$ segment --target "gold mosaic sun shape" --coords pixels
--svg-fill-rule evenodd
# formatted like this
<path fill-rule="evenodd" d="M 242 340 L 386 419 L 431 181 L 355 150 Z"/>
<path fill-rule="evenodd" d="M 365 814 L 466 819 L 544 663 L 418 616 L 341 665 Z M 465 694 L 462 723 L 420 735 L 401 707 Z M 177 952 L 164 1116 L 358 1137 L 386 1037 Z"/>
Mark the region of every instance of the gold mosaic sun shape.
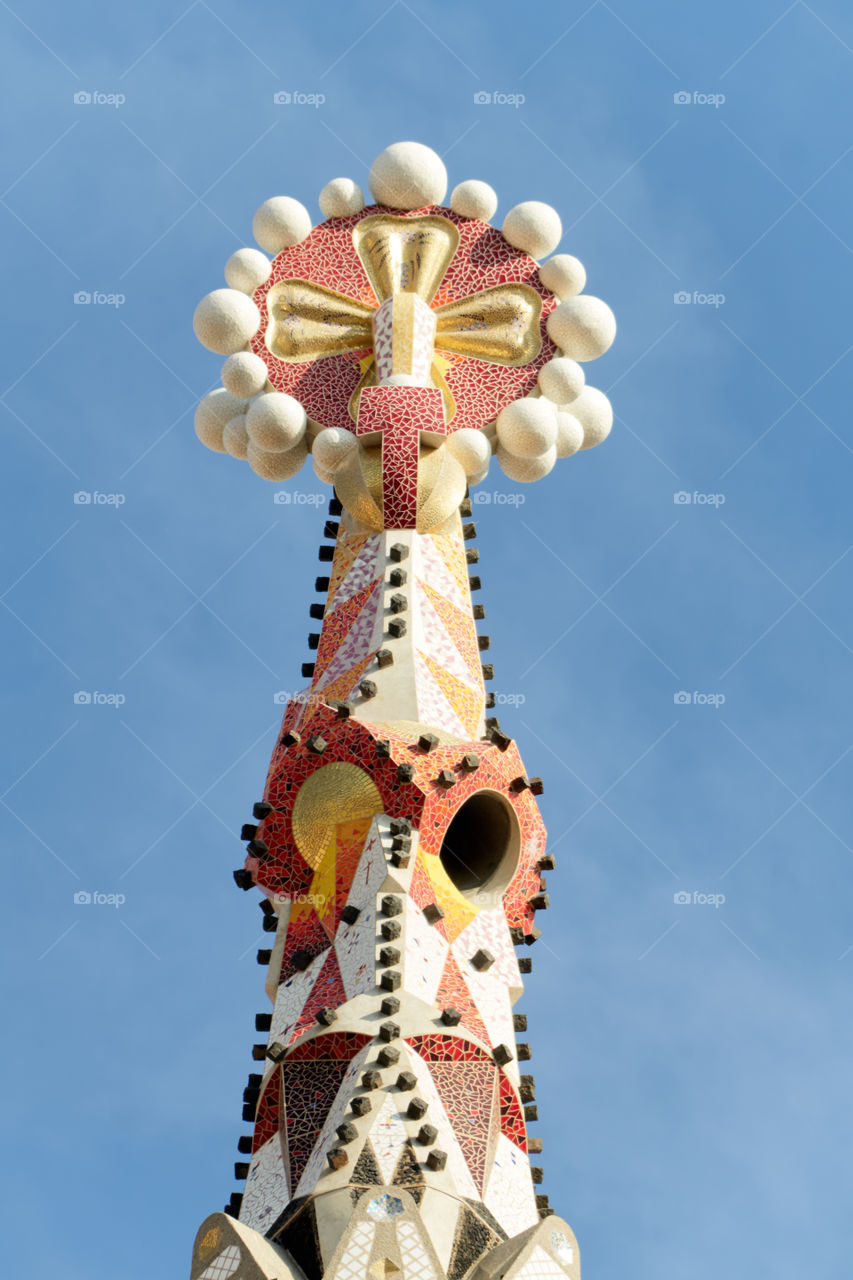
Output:
<path fill-rule="evenodd" d="M 413 293 L 432 305 L 459 244 L 459 232 L 452 222 L 436 214 L 405 218 L 383 213 L 363 219 L 353 230 L 353 245 L 378 301 L 375 306 L 304 279 L 283 280 L 270 288 L 267 298 L 269 319 L 265 339 L 270 354 L 288 363 L 304 363 L 344 353 L 373 349 L 373 317 L 378 305 L 398 293 Z M 447 422 L 455 416 L 455 402 L 442 372 L 448 361 L 440 352 L 457 359 L 469 357 L 510 367 L 527 366 L 541 351 L 540 323 L 543 298 L 530 286 L 515 282 L 495 286 L 463 299 L 448 301 L 433 307 L 436 317 L 435 349 L 430 373 L 432 384 L 442 391 Z M 349 415 L 356 421 L 361 390 L 377 383 L 375 358 L 372 353 L 363 360 L 361 378 L 349 401 Z"/>

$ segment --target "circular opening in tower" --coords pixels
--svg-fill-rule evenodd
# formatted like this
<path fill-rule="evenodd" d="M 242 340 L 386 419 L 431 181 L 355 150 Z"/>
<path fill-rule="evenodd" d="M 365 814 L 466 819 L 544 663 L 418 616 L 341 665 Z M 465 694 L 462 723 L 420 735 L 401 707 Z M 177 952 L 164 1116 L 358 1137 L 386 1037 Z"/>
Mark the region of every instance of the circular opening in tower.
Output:
<path fill-rule="evenodd" d="M 500 896 L 510 883 L 517 867 L 521 840 L 519 822 L 514 810 L 505 798 L 496 792 L 484 790 L 473 795 L 460 806 L 447 827 L 440 852 L 442 866 L 456 889 L 471 901 L 483 906 L 497 906 Z"/>

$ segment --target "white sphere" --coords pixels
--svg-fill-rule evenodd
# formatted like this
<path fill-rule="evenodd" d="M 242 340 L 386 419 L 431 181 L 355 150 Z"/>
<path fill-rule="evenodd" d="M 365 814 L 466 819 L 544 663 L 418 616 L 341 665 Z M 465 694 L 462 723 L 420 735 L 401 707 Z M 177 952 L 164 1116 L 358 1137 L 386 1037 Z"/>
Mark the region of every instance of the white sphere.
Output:
<path fill-rule="evenodd" d="M 453 211 L 462 217 L 481 220 L 487 222 L 493 217 L 498 205 L 498 196 L 490 185 L 478 180 L 467 180 L 457 185 L 451 194 L 450 206 Z"/>
<path fill-rule="evenodd" d="M 475 475 L 488 466 L 491 455 L 491 444 L 481 430 L 472 428 L 461 428 L 448 436 L 446 440 L 447 451 L 461 464 L 467 476 Z"/>
<path fill-rule="evenodd" d="M 236 251 L 227 261 L 224 271 L 227 284 L 234 289 L 250 295 L 261 285 L 267 281 L 271 273 L 271 264 L 268 257 L 255 248 L 243 248 Z"/>
<path fill-rule="evenodd" d="M 547 475 L 554 467 L 557 457 L 556 447 L 553 446 L 538 456 L 521 458 L 499 447 L 498 452 L 498 460 L 505 474 L 511 479 L 520 483 L 529 483 L 540 479 Z"/>
<path fill-rule="evenodd" d="M 283 481 L 292 478 L 301 468 L 307 456 L 307 449 L 303 440 L 289 450 L 281 452 L 269 452 L 259 448 L 249 439 L 247 455 L 250 466 L 261 478 L 272 481 Z"/>
<path fill-rule="evenodd" d="M 223 436 L 225 426 L 235 415 L 246 412 L 246 404 L 223 389 L 216 389 L 204 397 L 200 402 L 195 412 L 194 423 L 196 433 L 201 442 L 213 451 L 226 452 Z"/>
<path fill-rule="evenodd" d="M 242 414 L 233 418 L 226 424 L 223 434 L 223 443 L 226 451 L 232 456 L 239 459 L 246 459 L 249 440 L 246 424 L 246 415 Z"/>
<path fill-rule="evenodd" d="M 574 296 L 582 291 L 586 283 L 586 272 L 582 263 L 574 256 L 567 254 L 560 254 L 554 256 L 540 266 L 538 274 L 541 282 L 547 289 L 561 299 Z"/>
<path fill-rule="evenodd" d="M 581 361 L 587 361 L 597 358 L 606 352 L 612 344 L 616 333 L 616 322 L 612 311 L 604 301 L 591 295 L 580 295 L 561 302 L 547 319 L 547 333 L 568 357 Z"/>
<path fill-rule="evenodd" d="M 556 439 L 556 408 L 549 400 L 528 398 L 511 403 L 502 411 L 497 420 L 498 456 L 505 450 L 517 457 L 528 458 L 539 456 L 554 446 Z"/>
<path fill-rule="evenodd" d="M 247 413 L 247 425 L 250 441 L 259 450 L 273 453 L 289 451 L 304 438 L 307 416 L 302 405 L 292 397 L 284 393 L 271 392 L 260 396 L 253 401 Z"/>
<path fill-rule="evenodd" d="M 477 473 L 466 478 L 469 488 L 481 483 L 486 479 L 489 473 L 491 458 L 490 458 L 486 465 Z"/>
<path fill-rule="evenodd" d="M 315 470 L 318 465 L 326 473 L 332 475 L 342 463 L 357 446 L 357 439 L 353 433 L 343 428 L 325 428 L 318 433 L 314 439 L 312 447 L 312 454 L 315 464 Z"/>
<path fill-rule="evenodd" d="M 223 365 L 221 373 L 222 382 L 225 389 L 238 398 L 248 400 L 263 391 L 268 378 L 267 368 L 263 360 L 253 353 L 242 351 L 229 356 Z"/>
<path fill-rule="evenodd" d="M 582 425 L 584 433 L 583 449 L 588 449 L 602 442 L 610 433 L 613 422 L 613 410 L 607 396 L 599 390 L 588 385 L 581 394 L 570 406 L 570 412 Z"/>
<path fill-rule="evenodd" d="M 510 209 L 504 220 L 502 230 L 505 239 L 514 247 L 537 259 L 543 257 L 552 252 L 562 238 L 562 225 L 558 213 L 550 206 L 538 201 L 525 201 Z"/>
<path fill-rule="evenodd" d="M 254 302 L 242 292 L 227 287 L 210 292 L 197 306 L 193 319 L 193 327 L 198 340 L 209 350 L 221 355 L 229 355 L 242 349 L 260 326 L 260 313 Z"/>
<path fill-rule="evenodd" d="M 318 201 L 321 211 L 326 218 L 351 216 L 358 213 L 364 208 L 365 202 L 362 190 L 353 180 L 346 178 L 335 178 L 325 185 L 320 193 Z"/>
<path fill-rule="evenodd" d="M 387 147 L 374 161 L 369 172 L 369 186 L 376 202 L 392 208 L 410 210 L 441 203 L 447 190 L 447 173 L 441 158 L 431 148 L 416 142 L 399 142 Z"/>
<path fill-rule="evenodd" d="M 558 411 L 556 420 L 557 424 L 556 454 L 558 458 L 566 458 L 571 456 L 584 446 L 584 427 L 572 413 Z"/>
<path fill-rule="evenodd" d="M 308 210 L 298 201 L 290 197 L 279 196 L 270 198 L 259 207 L 253 218 L 253 234 L 258 244 L 268 253 L 274 255 L 303 241 L 311 233 L 312 223 Z"/>
<path fill-rule="evenodd" d="M 561 405 L 569 403 L 575 399 L 583 389 L 585 384 L 585 374 L 583 368 L 575 361 L 565 357 L 556 357 L 543 366 L 538 376 L 538 385 L 543 395 L 556 404 Z"/>
<path fill-rule="evenodd" d="M 324 483 L 334 485 L 334 475 L 320 466 L 312 453 L 312 463 L 314 471 L 318 478 Z"/>

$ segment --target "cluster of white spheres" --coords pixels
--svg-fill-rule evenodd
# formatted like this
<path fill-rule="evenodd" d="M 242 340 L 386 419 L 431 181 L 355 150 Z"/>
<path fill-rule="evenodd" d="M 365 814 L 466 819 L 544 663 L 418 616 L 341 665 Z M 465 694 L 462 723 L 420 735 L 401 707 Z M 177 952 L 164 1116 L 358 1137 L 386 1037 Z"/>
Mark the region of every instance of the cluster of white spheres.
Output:
<path fill-rule="evenodd" d="M 313 229 L 307 208 L 292 197 L 276 196 L 262 203 L 253 220 L 253 234 L 260 249 L 244 247 L 232 254 L 225 266 L 226 288 L 215 289 L 200 302 L 193 317 L 196 336 L 206 348 L 226 358 L 221 370 L 222 388 L 204 397 L 195 415 L 195 430 L 206 447 L 247 461 L 260 476 L 275 481 L 289 479 L 303 464 L 310 450 L 317 475 L 328 483 L 358 445 L 353 432 L 309 422 L 303 407 L 294 397 L 272 390 L 265 361 L 248 349 L 260 326 L 260 313 L 252 295 L 271 278 L 272 257 L 303 242 Z M 547 333 L 560 352 L 542 367 L 534 395 L 512 403 L 485 429 L 462 428 L 448 435 L 445 446 L 474 485 L 486 476 L 493 451 L 509 478 L 525 483 L 545 476 L 559 459 L 602 442 L 612 427 L 612 410 L 604 393 L 587 385 L 581 364 L 606 352 L 615 337 L 615 318 L 602 300 L 582 293 L 587 279 L 583 265 L 570 254 L 554 254 L 563 233 L 558 213 L 540 201 L 525 201 L 510 209 L 502 223 L 503 237 L 516 249 L 542 262 L 537 271 L 542 285 L 560 301 L 547 320 Z M 406 211 L 442 204 L 447 195 L 448 175 L 439 154 L 421 143 L 409 141 L 391 144 L 374 161 L 367 177 L 371 198 L 381 206 Z M 459 217 L 490 222 L 499 206 L 496 193 L 486 182 L 471 179 L 461 182 L 450 192 L 449 207 Z M 366 204 L 364 192 L 351 178 L 338 177 L 325 184 L 318 198 L 324 218 L 348 218 L 361 213 Z"/>

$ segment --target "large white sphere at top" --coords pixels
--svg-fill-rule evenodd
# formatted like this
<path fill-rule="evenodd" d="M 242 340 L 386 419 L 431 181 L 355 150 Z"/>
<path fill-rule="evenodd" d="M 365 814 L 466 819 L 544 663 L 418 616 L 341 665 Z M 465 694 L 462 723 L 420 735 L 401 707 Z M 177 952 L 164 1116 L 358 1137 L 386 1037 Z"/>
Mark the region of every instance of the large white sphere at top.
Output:
<path fill-rule="evenodd" d="M 574 296 L 582 291 L 586 283 L 586 270 L 578 258 L 568 254 L 558 254 L 542 264 L 539 269 L 539 278 L 544 287 L 561 299 Z"/>
<path fill-rule="evenodd" d="M 590 295 L 580 295 L 561 301 L 548 318 L 546 324 L 548 334 L 566 356 L 579 361 L 587 361 L 597 358 L 606 352 L 612 344 L 616 333 L 616 320 L 609 306 L 602 300 Z"/>
<path fill-rule="evenodd" d="M 584 431 L 583 449 L 588 449 L 602 442 L 610 433 L 613 422 L 613 411 L 609 400 L 605 394 L 596 388 L 587 386 L 578 398 L 570 404 L 569 411 L 581 424 Z"/>
<path fill-rule="evenodd" d="M 247 455 L 250 466 L 261 478 L 271 481 L 285 481 L 297 474 L 308 455 L 304 441 L 301 441 L 289 450 L 281 452 L 269 452 L 259 448 L 249 439 Z"/>
<path fill-rule="evenodd" d="M 265 255 L 255 248 L 241 248 L 231 255 L 226 263 L 224 271 L 226 282 L 232 288 L 250 295 L 261 285 L 267 281 L 271 273 L 271 262 Z"/>
<path fill-rule="evenodd" d="M 260 357 L 250 352 L 240 351 L 228 357 L 222 367 L 221 376 L 223 385 L 232 395 L 247 400 L 262 392 L 268 379 L 267 367 Z"/>
<path fill-rule="evenodd" d="M 493 217 L 498 205 L 498 196 L 489 184 L 478 180 L 467 180 L 457 185 L 451 194 L 450 206 L 453 211 L 462 217 L 481 220 L 487 222 Z"/>
<path fill-rule="evenodd" d="M 519 483 L 529 483 L 540 479 L 547 475 L 554 467 L 557 457 L 556 447 L 553 446 L 541 454 L 533 457 L 518 457 L 499 446 L 498 453 L 498 461 L 507 477 Z"/>
<path fill-rule="evenodd" d="M 236 398 L 224 389 L 216 389 L 204 397 L 200 402 L 195 412 L 194 425 L 197 436 L 204 445 L 214 451 L 226 452 L 223 437 L 224 428 L 233 417 L 246 411 L 245 401 Z"/>
<path fill-rule="evenodd" d="M 566 357 L 556 357 L 543 366 L 538 376 L 538 385 L 543 395 L 558 405 L 567 404 L 576 398 L 585 386 L 585 374 L 583 368 L 576 362 Z"/>
<path fill-rule="evenodd" d="M 373 162 L 369 175 L 369 187 L 376 202 L 392 208 L 411 210 L 443 202 L 447 188 L 447 173 L 441 158 L 430 148 L 420 143 L 408 141 L 393 144 L 380 153 Z"/>
<path fill-rule="evenodd" d="M 193 319 L 193 327 L 198 340 L 209 350 L 221 355 L 229 355 L 242 349 L 260 326 L 260 313 L 254 302 L 242 292 L 227 287 L 210 292 L 197 306 Z"/>
<path fill-rule="evenodd" d="M 447 451 L 461 464 L 467 476 L 478 474 L 484 467 L 488 467 L 491 455 L 491 444 L 481 430 L 472 428 L 462 428 L 448 435 L 446 442 Z"/>
<path fill-rule="evenodd" d="M 513 402 L 502 411 L 497 420 L 498 457 L 502 450 L 523 458 L 531 458 L 542 454 L 554 446 L 556 439 L 556 408 L 547 398 L 534 399 L 525 399 Z"/>
<path fill-rule="evenodd" d="M 571 456 L 584 446 L 584 428 L 578 419 L 570 412 L 558 412 L 556 419 L 557 425 L 556 454 L 558 458 L 566 458 Z"/>
<path fill-rule="evenodd" d="M 357 446 L 357 440 L 353 433 L 343 428 L 325 428 L 319 432 L 313 440 L 312 451 L 315 467 L 319 466 L 325 473 L 332 475 Z"/>
<path fill-rule="evenodd" d="M 364 208 L 365 202 L 362 190 L 353 180 L 346 178 L 335 178 L 325 185 L 321 191 L 318 200 L 321 211 L 326 218 L 350 216 L 360 212 Z"/>
<path fill-rule="evenodd" d="M 259 207 L 253 218 L 253 234 L 258 244 L 268 253 L 274 255 L 303 241 L 311 232 L 312 224 L 309 212 L 300 202 L 290 197 L 279 196 L 270 198 Z"/>
<path fill-rule="evenodd" d="M 504 238 L 514 247 L 537 259 L 541 258 L 552 252 L 562 238 L 562 225 L 558 212 L 547 204 L 537 201 L 526 201 L 515 206 L 507 214 L 503 222 L 502 231 Z"/>
<path fill-rule="evenodd" d="M 268 452 L 284 452 L 290 450 L 304 438 L 307 416 L 302 405 L 295 399 L 285 393 L 271 392 L 260 396 L 252 402 L 247 414 L 247 427 L 250 440 L 256 449 Z"/>
<path fill-rule="evenodd" d="M 226 451 L 232 456 L 238 459 L 246 459 L 249 440 L 246 424 L 246 415 L 242 414 L 233 418 L 226 424 L 223 434 L 223 443 Z"/>

